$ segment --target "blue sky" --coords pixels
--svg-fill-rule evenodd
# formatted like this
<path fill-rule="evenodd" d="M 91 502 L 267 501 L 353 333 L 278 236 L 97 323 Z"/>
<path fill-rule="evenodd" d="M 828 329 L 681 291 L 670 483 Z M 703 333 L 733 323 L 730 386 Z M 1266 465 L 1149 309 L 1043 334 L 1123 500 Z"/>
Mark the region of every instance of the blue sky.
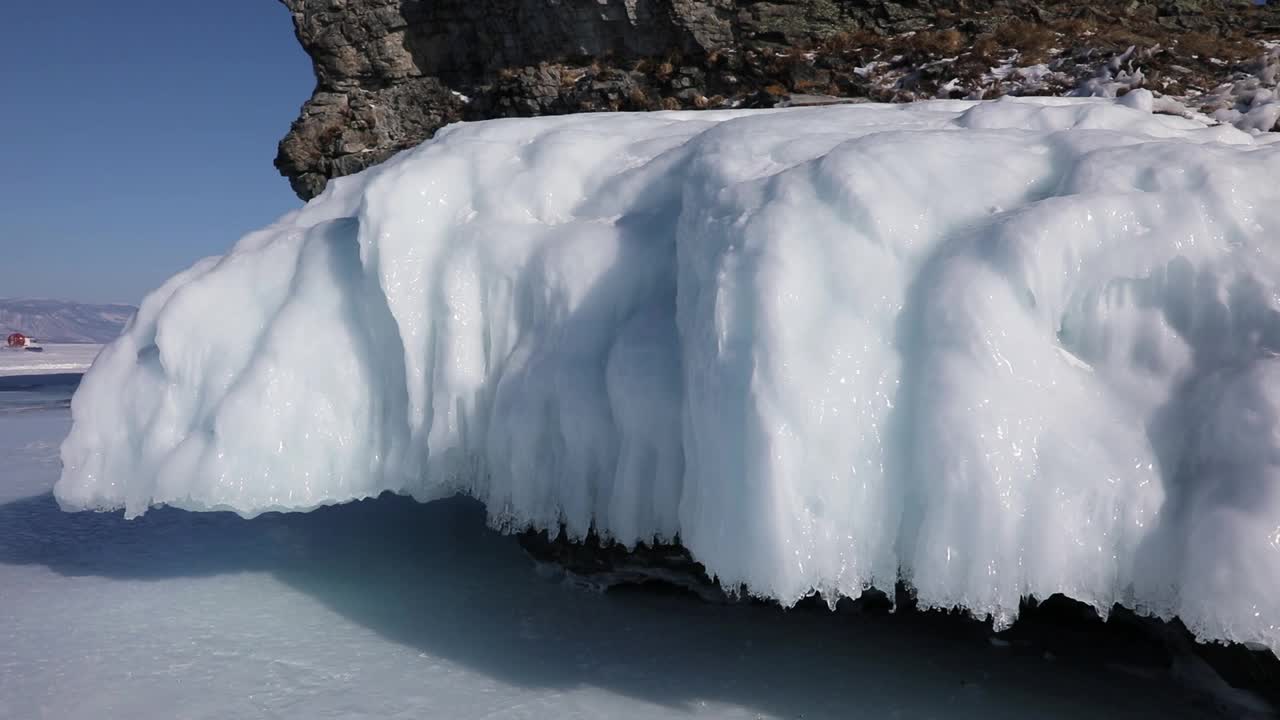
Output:
<path fill-rule="evenodd" d="M 0 297 L 49 297 L 98 302 L 137 302 L 164 279 L 199 258 L 224 252 L 243 232 L 262 225 L 300 204 L 272 164 L 277 144 L 314 86 L 310 63 L 293 36 L 289 12 L 276 0 L 128 0 L 62 0 L 9 3 L 0 26 L 0 269 Z"/>

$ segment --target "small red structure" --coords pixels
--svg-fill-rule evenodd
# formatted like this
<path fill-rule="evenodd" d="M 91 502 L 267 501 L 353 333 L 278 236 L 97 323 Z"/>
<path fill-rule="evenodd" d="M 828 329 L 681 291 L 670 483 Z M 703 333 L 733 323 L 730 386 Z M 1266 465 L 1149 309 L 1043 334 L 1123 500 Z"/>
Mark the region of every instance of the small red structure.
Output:
<path fill-rule="evenodd" d="M 11 333 L 7 339 L 7 347 L 12 348 L 20 349 L 27 347 L 27 337 L 20 333 Z"/>

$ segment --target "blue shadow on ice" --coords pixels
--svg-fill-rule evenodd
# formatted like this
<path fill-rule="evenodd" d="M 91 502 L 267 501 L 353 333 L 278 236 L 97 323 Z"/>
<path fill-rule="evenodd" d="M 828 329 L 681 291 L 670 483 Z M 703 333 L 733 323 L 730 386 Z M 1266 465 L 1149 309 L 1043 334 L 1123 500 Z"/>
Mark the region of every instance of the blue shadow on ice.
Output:
<path fill-rule="evenodd" d="M 0 376 L 0 414 L 8 413 L 69 407 L 72 396 L 82 377 L 82 373 L 58 373 L 60 374 Z"/>
<path fill-rule="evenodd" d="M 269 572 L 289 586 L 393 642 L 466 666 L 508 684 L 542 689 L 599 688 L 679 710 L 693 710 L 699 702 L 724 702 L 781 717 L 1022 717 L 1032 708 L 1036 717 L 1080 717 L 1105 705 L 1114 717 L 1198 717 L 1174 687 L 1062 659 L 1051 665 L 1037 652 L 992 647 L 970 627 L 923 616 L 849 617 L 755 605 L 713 606 L 676 594 L 583 592 L 539 574 L 512 539 L 488 530 L 480 504 L 461 498 L 422 505 L 395 495 L 302 514 L 267 514 L 248 521 L 229 513 L 192 513 L 161 507 L 129 522 L 119 513 L 62 513 L 49 493 L 0 505 L 0 564 L 39 564 L 65 575 L 148 581 L 254 571 Z"/>
<path fill-rule="evenodd" d="M 71 373 L 60 373 L 25 375 L 0 376 L 0 391 L 27 390 L 38 388 L 61 387 L 69 387 L 73 388 L 78 385 L 83 375 L 80 371 Z"/>

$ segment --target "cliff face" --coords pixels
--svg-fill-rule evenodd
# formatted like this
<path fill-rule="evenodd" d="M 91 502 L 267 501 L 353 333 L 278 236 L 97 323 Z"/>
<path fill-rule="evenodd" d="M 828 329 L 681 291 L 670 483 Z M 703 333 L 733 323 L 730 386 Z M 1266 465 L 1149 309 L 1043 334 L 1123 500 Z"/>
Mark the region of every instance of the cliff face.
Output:
<path fill-rule="evenodd" d="M 698 56 L 734 45 L 730 0 L 703 2 L 688 0 L 443 0 L 282 0 L 293 14 L 297 36 L 314 62 L 318 88 L 281 145 L 277 165 L 301 197 L 308 198 L 321 191 L 327 178 L 358 171 L 426 138 L 440 126 L 460 119 L 505 114 L 488 103 L 503 69 L 528 67 L 550 59 L 655 56 L 674 51 Z M 527 77 L 524 84 L 538 96 L 552 98 L 565 92 L 564 77 L 545 73 Z"/>
<path fill-rule="evenodd" d="M 313 61 L 318 85 L 280 145 L 276 165 L 302 199 L 318 195 L 329 178 L 354 173 L 430 137 L 435 130 L 453 121 L 590 111 L 769 106 L 790 102 L 852 98 L 892 101 L 932 97 L 990 97 L 1001 94 L 1063 93 L 1098 75 L 1098 66 L 1133 45 L 1147 52 L 1143 82 L 1157 90 L 1205 90 L 1255 70 L 1259 38 L 1280 33 L 1280 8 L 1219 0 L 1159 0 L 1155 2 L 1047 0 L 1037 3 L 1006 0 L 537 0 L 281 0 L 292 13 L 297 37 Z M 1020 85 L 991 73 L 993 66 L 1045 63 L 1057 76 Z"/>

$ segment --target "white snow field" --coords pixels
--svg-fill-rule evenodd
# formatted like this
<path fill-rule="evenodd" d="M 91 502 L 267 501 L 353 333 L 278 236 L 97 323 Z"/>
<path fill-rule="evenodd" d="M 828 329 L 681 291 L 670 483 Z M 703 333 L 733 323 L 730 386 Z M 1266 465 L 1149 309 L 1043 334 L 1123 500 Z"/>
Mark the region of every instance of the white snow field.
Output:
<path fill-rule="evenodd" d="M 885 718 L 1001 719 L 1106 717 L 1169 720 L 1224 716 L 1180 687 L 1134 657 L 1107 669 L 1094 657 L 999 646 L 921 616 L 863 618 L 744 605 L 720 607 L 682 596 L 584 592 L 538 574 L 513 540 L 488 530 L 478 504 L 448 500 L 425 505 L 393 496 L 305 513 L 267 514 L 246 521 L 230 513 L 190 513 L 163 507 L 131 521 L 116 513 L 61 513 L 49 491 L 58 475 L 58 446 L 71 423 L 68 409 L 7 412 L 0 391 L 0 717 L 4 720 L 265 720 L 335 718 L 346 720 L 638 720 L 679 717 L 733 720 Z M 45 388 L 51 399 L 66 399 L 65 388 Z"/>
<path fill-rule="evenodd" d="M 723 584 L 789 603 L 817 589 L 830 598 L 908 579 L 925 607 L 964 607 L 1005 627 L 1024 595 L 1068 594 L 1106 612 L 1115 602 L 1161 617 L 1180 616 L 1200 638 L 1280 645 L 1280 148 L 1271 137 L 1152 113 L 1152 94 L 1138 89 L 1119 100 L 1014 99 L 744 112 L 586 115 L 459 124 L 382 165 L 336 182 L 308 205 L 173 278 L 147 298 L 121 337 L 106 347 L 76 394 L 56 497 L 64 509 L 124 509 L 128 518 L 161 504 L 196 510 L 305 510 L 393 491 L 426 501 L 461 491 L 483 501 L 496 528 L 558 528 L 577 538 L 592 528 L 621 542 L 677 537 Z"/>
<path fill-rule="evenodd" d="M 24 350 L 14 350 L 0 347 L 0 377 L 29 376 L 56 374 L 84 374 L 103 347 L 95 344 L 45 344 L 41 352 L 32 352 Z"/>

